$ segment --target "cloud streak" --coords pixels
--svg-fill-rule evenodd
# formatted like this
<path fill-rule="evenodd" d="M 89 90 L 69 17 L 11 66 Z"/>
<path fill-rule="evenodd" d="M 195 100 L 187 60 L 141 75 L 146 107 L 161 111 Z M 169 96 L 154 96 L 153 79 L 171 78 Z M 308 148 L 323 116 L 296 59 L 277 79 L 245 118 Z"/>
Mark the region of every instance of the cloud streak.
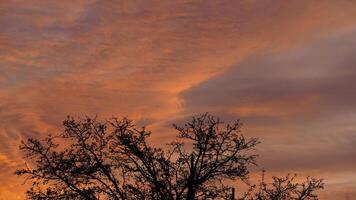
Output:
<path fill-rule="evenodd" d="M 261 157 L 260 162 L 268 169 L 274 171 L 287 171 L 291 169 L 302 171 L 318 171 L 332 181 L 338 173 L 341 177 L 346 171 L 351 170 L 351 175 L 355 175 L 354 169 L 356 165 L 354 145 L 356 141 L 355 111 L 356 107 L 355 82 L 356 71 L 354 66 L 356 62 L 354 55 L 355 51 L 355 29 L 337 32 L 306 45 L 286 51 L 274 53 L 259 53 L 249 57 L 221 76 L 206 81 L 182 93 L 186 112 L 200 112 L 208 110 L 224 115 L 228 118 L 242 118 L 247 125 L 247 133 L 259 136 L 263 142 L 259 150 Z M 334 172 L 328 175 L 329 170 Z"/>
<path fill-rule="evenodd" d="M 299 169 L 310 170 L 310 166 L 304 163 L 291 165 L 285 162 L 287 155 L 278 153 L 283 146 L 283 139 L 289 139 L 297 147 L 303 140 L 298 133 L 313 142 L 303 144 L 305 150 L 292 155 L 314 163 L 315 168 L 320 163 L 328 163 L 326 154 L 306 155 L 309 150 L 329 152 L 332 157 L 346 163 L 342 166 L 354 166 L 354 160 L 345 158 L 355 153 L 350 144 L 354 141 L 353 110 L 356 97 L 352 94 L 354 82 L 354 33 L 355 3 L 346 0 L 317 2 L 311 1 L 192 1 L 131 1 L 127 2 L 80 0 L 50 2 L 46 1 L 14 1 L 0 2 L 0 168 L 5 170 L 0 175 L 0 197 L 12 195 L 14 199 L 22 197 L 15 188 L 20 181 L 14 178 L 9 170 L 22 163 L 17 146 L 21 139 L 29 137 L 40 137 L 42 133 L 59 131 L 62 119 L 67 115 L 98 114 L 104 118 L 114 115 L 126 115 L 147 124 L 154 130 L 163 131 L 152 135 L 156 140 L 172 138 L 165 125 L 199 112 L 212 111 L 227 119 L 242 117 L 246 123 L 246 131 L 259 136 L 263 133 L 266 152 L 264 163 L 273 170 L 284 170 L 295 166 Z M 268 152 L 277 152 L 275 158 L 268 157 Z M 5 186 L 4 182 L 11 182 L 13 186 Z M 322 133 L 323 127 L 327 127 L 327 133 Z M 335 149 L 326 151 L 327 146 Z M 318 138 L 317 146 L 313 146 Z"/>

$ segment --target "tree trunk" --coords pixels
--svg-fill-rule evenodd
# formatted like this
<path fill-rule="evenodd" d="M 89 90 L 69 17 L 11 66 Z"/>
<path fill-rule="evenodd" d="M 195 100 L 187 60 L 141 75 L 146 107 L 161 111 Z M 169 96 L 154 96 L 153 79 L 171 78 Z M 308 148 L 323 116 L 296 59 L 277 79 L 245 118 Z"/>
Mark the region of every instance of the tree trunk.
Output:
<path fill-rule="evenodd" d="M 194 156 L 192 153 L 190 163 L 190 176 L 188 181 L 188 185 L 187 200 L 194 200 L 195 196 L 195 192 L 196 192 L 194 188 L 195 183 L 194 185 L 193 181 L 195 177 L 194 160 Z"/>
<path fill-rule="evenodd" d="M 231 200 L 235 200 L 235 188 L 232 188 Z"/>
<path fill-rule="evenodd" d="M 195 191 L 193 189 L 189 189 L 187 195 L 187 199 L 185 200 L 194 200 L 195 198 Z"/>

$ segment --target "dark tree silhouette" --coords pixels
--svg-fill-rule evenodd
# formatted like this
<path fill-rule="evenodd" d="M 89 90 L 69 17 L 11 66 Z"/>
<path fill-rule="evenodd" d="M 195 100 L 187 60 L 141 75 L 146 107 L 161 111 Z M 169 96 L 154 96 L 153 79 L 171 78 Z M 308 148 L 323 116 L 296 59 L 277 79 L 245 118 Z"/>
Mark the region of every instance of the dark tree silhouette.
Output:
<path fill-rule="evenodd" d="M 272 183 L 269 185 L 265 182 L 264 177 L 264 170 L 263 172 L 262 179 L 258 185 L 252 185 L 249 189 L 240 200 L 317 200 L 318 196 L 314 193 L 318 190 L 324 188 L 324 184 L 322 180 L 308 177 L 306 181 L 299 183 L 295 181 L 296 175 L 291 176 L 290 174 L 284 177 L 272 177 Z"/>
<path fill-rule="evenodd" d="M 256 156 L 253 152 L 255 146 L 260 142 L 255 138 L 246 139 L 241 133 L 241 123 L 237 121 L 231 124 L 224 124 L 219 119 L 207 114 L 194 118 L 183 126 L 173 125 L 178 132 L 176 140 L 168 145 L 167 150 L 153 147 L 147 142 L 150 132 L 135 126 L 132 121 L 125 118 L 119 120 L 115 118 L 105 122 L 100 122 L 94 118 L 79 120 L 69 117 L 63 122 L 65 128 L 64 132 L 54 136 L 49 135 L 43 140 L 29 139 L 21 144 L 20 149 L 25 153 L 25 157 L 32 163 L 24 168 L 16 171 L 16 175 L 25 175 L 33 184 L 27 192 L 27 199 L 103 199 L 124 200 L 139 199 L 156 200 L 231 199 L 230 188 L 225 184 L 227 180 L 241 180 L 247 182 L 249 173 L 248 166 L 256 164 Z M 293 177 L 288 176 L 284 178 L 274 178 L 274 182 L 269 187 L 263 180 L 258 187 L 253 185 L 241 199 L 252 200 L 316 199 L 315 190 L 323 188 L 322 180 L 310 179 L 302 183 L 294 183 Z"/>

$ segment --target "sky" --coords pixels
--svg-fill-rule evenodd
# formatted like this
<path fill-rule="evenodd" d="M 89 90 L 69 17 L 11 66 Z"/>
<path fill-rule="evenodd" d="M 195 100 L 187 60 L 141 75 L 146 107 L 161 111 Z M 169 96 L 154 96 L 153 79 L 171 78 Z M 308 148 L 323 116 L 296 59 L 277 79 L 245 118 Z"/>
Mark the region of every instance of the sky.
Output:
<path fill-rule="evenodd" d="M 149 0 L 112 1 L 80 0 L 0 0 L 0 199 L 23 199 L 26 186 L 23 179 L 12 175 L 15 169 L 23 166 L 25 162 L 18 148 L 20 141 L 30 137 L 39 138 L 49 133 L 55 133 L 62 130 L 61 124 L 67 115 L 80 116 L 98 116 L 103 119 L 113 116 L 127 116 L 153 131 L 152 142 L 158 145 L 175 137 L 170 124 L 186 122 L 192 116 L 208 112 L 228 122 L 239 118 L 244 124 L 243 132 L 246 136 L 260 138 L 258 163 L 266 169 L 269 175 L 277 175 L 296 172 L 302 176 L 312 176 L 325 179 L 326 189 L 320 193 L 321 199 L 346 200 L 356 196 L 356 2 L 352 0 L 322 0 L 318 1 L 302 0 L 183 0 L 171 1 Z"/>

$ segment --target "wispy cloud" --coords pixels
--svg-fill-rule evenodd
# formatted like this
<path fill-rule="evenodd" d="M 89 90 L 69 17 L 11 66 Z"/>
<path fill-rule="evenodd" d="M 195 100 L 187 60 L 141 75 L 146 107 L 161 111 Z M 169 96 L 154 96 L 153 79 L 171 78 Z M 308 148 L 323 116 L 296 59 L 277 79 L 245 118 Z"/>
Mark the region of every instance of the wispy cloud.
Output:
<path fill-rule="evenodd" d="M 0 169 L 1 183 L 13 181 L 11 186 L 0 186 L 0 197 L 17 193 L 11 169 L 22 162 L 17 145 L 22 138 L 38 136 L 42 133 L 59 130 L 62 119 L 67 115 L 99 114 L 103 117 L 115 115 L 126 115 L 148 124 L 156 130 L 165 130 L 167 124 L 199 112 L 212 111 L 227 119 L 242 117 L 246 123 L 246 131 L 264 137 L 263 163 L 272 169 L 282 170 L 294 167 L 303 170 L 323 167 L 319 163 L 342 166 L 354 166 L 355 160 L 345 158 L 355 153 L 350 144 L 355 141 L 352 133 L 355 129 L 352 112 L 355 107 L 353 90 L 355 70 L 354 63 L 354 23 L 356 8 L 355 2 L 345 0 L 329 1 L 218 1 L 98 1 L 78 0 L 50 2 L 46 1 L 15 1 L 0 2 Z M 311 163 L 286 163 L 287 154 Z M 285 139 L 290 140 L 288 144 L 301 151 L 278 152 L 282 149 L 288 149 Z M 155 138 L 168 138 L 172 135 L 159 132 L 154 134 Z M 332 164 L 327 159 L 327 154 L 338 161 Z M 276 157 L 269 157 L 271 151 Z"/>

